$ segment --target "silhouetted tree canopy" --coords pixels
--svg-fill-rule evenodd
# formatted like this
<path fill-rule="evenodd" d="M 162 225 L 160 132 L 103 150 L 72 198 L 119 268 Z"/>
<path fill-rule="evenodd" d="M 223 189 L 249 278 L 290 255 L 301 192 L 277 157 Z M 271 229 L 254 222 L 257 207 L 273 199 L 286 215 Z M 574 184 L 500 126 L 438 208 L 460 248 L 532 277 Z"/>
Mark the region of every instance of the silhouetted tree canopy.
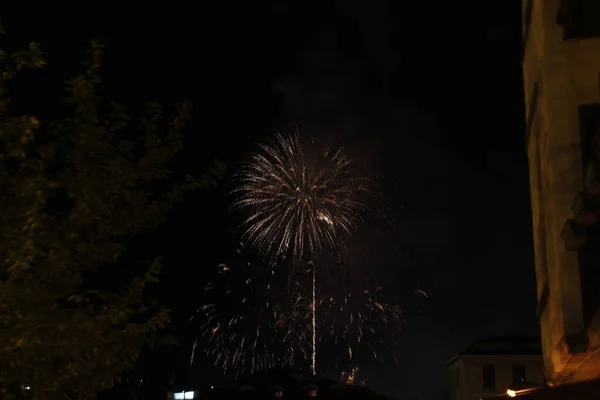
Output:
<path fill-rule="evenodd" d="M 41 68 L 46 63 L 38 47 L 34 42 L 25 50 L 9 54 L 0 50 L 0 397 L 5 399 L 25 395 L 41 399 L 94 399 L 97 392 L 114 386 L 117 374 L 130 368 L 141 348 L 168 320 L 167 309 L 143 301 L 144 287 L 157 280 L 160 262 L 155 260 L 143 276 L 136 278 L 118 292 L 97 291 L 87 274 L 119 261 L 125 240 L 162 222 L 174 205 L 188 191 L 208 187 L 223 171 L 218 164 L 203 177 L 184 177 L 178 181 L 169 174 L 168 166 L 182 147 L 182 132 L 190 117 L 191 107 L 186 101 L 178 105 L 169 120 L 159 103 L 148 104 L 146 115 L 138 123 L 131 120 L 123 107 L 100 98 L 98 92 L 102 46 L 93 42 L 84 72 L 67 82 L 68 115 L 50 122 L 41 121 L 33 115 L 15 115 L 11 114 L 9 82 L 25 70 Z"/>

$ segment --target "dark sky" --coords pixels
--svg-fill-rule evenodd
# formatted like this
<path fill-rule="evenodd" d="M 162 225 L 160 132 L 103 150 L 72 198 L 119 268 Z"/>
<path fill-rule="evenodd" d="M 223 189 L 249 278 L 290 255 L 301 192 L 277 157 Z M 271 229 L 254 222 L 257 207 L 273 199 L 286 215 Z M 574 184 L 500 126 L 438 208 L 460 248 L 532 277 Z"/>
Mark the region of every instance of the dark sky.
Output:
<path fill-rule="evenodd" d="M 49 58 L 48 77 L 66 77 L 77 69 L 88 39 L 99 37 L 108 46 L 104 74 L 107 93 L 125 103 L 137 103 L 159 97 L 167 102 L 186 97 L 195 102 L 195 120 L 186 143 L 185 168 L 198 172 L 217 156 L 232 166 L 266 136 L 297 123 L 309 134 L 322 135 L 345 145 L 354 157 L 368 167 L 384 199 L 385 224 L 367 224 L 363 252 L 377 255 L 373 260 L 399 297 L 406 321 L 397 338 L 400 344 L 398 365 L 367 369 L 373 387 L 401 399 L 423 395 L 439 399 L 446 387 L 444 362 L 475 339 L 487 336 L 536 333 L 534 272 L 520 62 L 520 2 L 499 1 L 473 2 L 368 2 L 261 2 L 261 6 L 244 2 L 225 1 L 184 7 L 164 5 L 154 9 L 138 6 L 129 11 L 116 9 L 56 10 L 47 13 L 11 12 L 3 17 L 11 43 L 40 41 Z M 184 322 L 195 309 L 207 275 L 226 255 L 233 240 L 224 189 L 190 196 L 160 231 L 149 235 L 132 248 L 133 259 L 164 255 L 168 266 L 161 295 L 174 310 L 177 330 L 193 336 Z M 59 93 L 58 86 L 44 82 L 44 93 L 30 102 L 43 114 L 42 101 Z M 424 290 L 430 298 L 415 295 L 414 289 Z"/>

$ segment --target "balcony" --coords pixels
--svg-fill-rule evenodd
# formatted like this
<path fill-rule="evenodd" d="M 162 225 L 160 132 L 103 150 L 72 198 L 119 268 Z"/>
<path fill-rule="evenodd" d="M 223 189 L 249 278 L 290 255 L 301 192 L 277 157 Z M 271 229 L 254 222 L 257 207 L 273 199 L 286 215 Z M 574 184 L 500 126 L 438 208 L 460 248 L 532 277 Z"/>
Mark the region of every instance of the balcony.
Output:
<path fill-rule="evenodd" d="M 594 224 L 598 221 L 600 214 L 600 199 L 597 197 L 593 197 L 585 192 L 580 192 L 574 199 L 571 209 L 577 223 L 583 226 L 590 226 Z"/>
<path fill-rule="evenodd" d="M 587 239 L 586 232 L 586 226 L 578 224 L 577 220 L 573 219 L 568 219 L 565 224 L 561 233 L 561 239 L 563 240 L 566 249 L 572 251 L 576 251 L 580 249 L 585 243 Z"/>

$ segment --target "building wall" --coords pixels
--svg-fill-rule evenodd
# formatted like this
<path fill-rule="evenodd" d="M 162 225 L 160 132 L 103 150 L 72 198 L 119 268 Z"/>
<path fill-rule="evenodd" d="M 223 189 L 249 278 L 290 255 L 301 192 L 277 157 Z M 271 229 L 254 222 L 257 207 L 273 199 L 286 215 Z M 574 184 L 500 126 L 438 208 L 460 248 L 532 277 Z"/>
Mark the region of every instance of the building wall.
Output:
<path fill-rule="evenodd" d="M 525 368 L 526 382 L 544 384 L 544 377 L 542 363 L 542 358 L 539 356 L 471 356 L 457 359 L 450 367 L 449 370 L 451 378 L 451 383 L 450 398 L 453 400 L 478 400 L 483 397 L 488 397 L 500 394 L 505 394 L 507 389 L 513 382 L 512 365 L 523 365 Z M 484 365 L 494 365 L 495 373 L 495 392 L 484 388 L 483 377 L 483 369 Z"/>
<path fill-rule="evenodd" d="M 581 286 L 577 251 L 567 251 L 561 235 L 566 220 L 573 217 L 571 207 L 576 194 L 583 189 L 583 172 L 579 126 L 579 105 L 599 102 L 600 38 L 564 40 L 564 28 L 557 23 L 560 0 L 523 0 L 524 25 L 523 72 L 527 122 L 527 151 L 529 156 L 532 210 L 538 298 L 540 323 L 545 367 L 549 380 L 559 381 L 578 378 L 573 376 L 587 348 L 585 341 L 567 340 L 586 330 L 582 315 Z M 543 300 L 545 290 L 548 298 Z M 528 13 L 529 2 L 531 9 Z"/>

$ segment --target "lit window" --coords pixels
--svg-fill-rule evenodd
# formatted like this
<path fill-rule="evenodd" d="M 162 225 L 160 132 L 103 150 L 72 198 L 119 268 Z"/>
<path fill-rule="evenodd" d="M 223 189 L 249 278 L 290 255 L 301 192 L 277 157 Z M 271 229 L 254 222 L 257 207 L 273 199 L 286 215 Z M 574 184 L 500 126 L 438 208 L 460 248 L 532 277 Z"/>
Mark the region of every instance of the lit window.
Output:
<path fill-rule="evenodd" d="M 174 399 L 177 400 L 193 400 L 195 397 L 195 392 L 193 391 L 184 391 L 182 392 L 178 392 L 174 393 Z"/>
<path fill-rule="evenodd" d="M 310 391 L 309 389 L 308 396 L 311 397 L 317 397 L 317 390 L 315 389 L 311 389 Z"/>

